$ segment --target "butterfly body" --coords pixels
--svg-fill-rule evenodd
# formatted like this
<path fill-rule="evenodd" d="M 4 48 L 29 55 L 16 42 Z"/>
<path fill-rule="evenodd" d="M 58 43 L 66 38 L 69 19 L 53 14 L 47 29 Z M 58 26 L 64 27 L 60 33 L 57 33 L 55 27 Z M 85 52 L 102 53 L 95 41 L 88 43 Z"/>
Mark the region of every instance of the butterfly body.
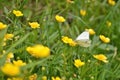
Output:
<path fill-rule="evenodd" d="M 89 32 L 87 31 L 82 32 L 76 39 L 75 42 L 79 45 L 83 47 L 89 47 L 91 43 L 90 39 L 89 38 Z"/>

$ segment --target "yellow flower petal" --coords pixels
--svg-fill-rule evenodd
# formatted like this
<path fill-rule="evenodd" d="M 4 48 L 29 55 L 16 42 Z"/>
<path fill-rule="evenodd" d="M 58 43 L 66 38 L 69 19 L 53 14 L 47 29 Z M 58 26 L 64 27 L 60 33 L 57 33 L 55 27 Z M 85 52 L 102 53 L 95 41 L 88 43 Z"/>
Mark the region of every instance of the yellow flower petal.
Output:
<path fill-rule="evenodd" d="M 78 68 L 84 65 L 85 63 L 80 60 L 81 59 L 78 59 L 74 60 L 74 65 Z"/>
<path fill-rule="evenodd" d="M 58 77 L 52 77 L 52 80 L 61 80 L 60 77 L 56 76 Z"/>
<path fill-rule="evenodd" d="M 8 52 L 7 59 L 14 58 L 14 56 L 12 52 L 10 52 L 9 54 Z"/>
<path fill-rule="evenodd" d="M 116 4 L 115 0 L 108 0 L 108 4 L 111 4 L 109 5 L 114 6 Z"/>
<path fill-rule="evenodd" d="M 109 38 L 104 36 L 105 35 L 101 35 L 99 36 L 101 41 L 105 43 L 109 43 L 110 41 L 110 39 Z"/>
<path fill-rule="evenodd" d="M 94 35 L 95 33 L 96 32 L 92 29 L 86 29 L 86 31 L 88 31 L 90 35 Z"/>
<path fill-rule="evenodd" d="M 42 79 L 43 80 L 47 80 L 47 76 L 43 76 Z"/>
<path fill-rule="evenodd" d="M 57 15 L 56 14 L 55 19 L 59 22 L 65 22 L 66 21 L 64 17 Z"/>
<path fill-rule="evenodd" d="M 9 33 L 5 34 L 4 41 L 9 40 L 11 40 L 14 36 L 14 34 L 7 34 Z"/>
<path fill-rule="evenodd" d="M 50 55 L 50 49 L 48 47 L 41 45 L 34 45 L 36 46 L 28 47 L 25 49 L 33 56 L 37 58 L 42 58 L 46 57 Z"/>
<path fill-rule="evenodd" d="M 37 23 L 39 22 L 29 22 L 29 26 L 30 24 L 31 28 L 36 29 L 36 28 L 40 28 L 40 24 Z"/>
<path fill-rule="evenodd" d="M 8 26 L 7 25 L 2 23 L 1 21 L 0 24 L 0 30 L 4 29 Z"/>
<path fill-rule="evenodd" d="M 107 59 L 107 57 L 106 56 L 102 54 L 97 54 L 99 55 L 93 55 L 93 57 L 97 59 L 106 63 L 108 62 Z"/>
<path fill-rule="evenodd" d="M 76 46 L 78 44 L 70 38 L 69 38 L 66 36 L 62 36 L 62 41 L 65 43 L 70 45 L 71 46 Z"/>
<path fill-rule="evenodd" d="M 17 10 L 13 10 L 13 14 L 18 17 L 21 16 L 23 16 L 23 13 L 21 11 Z"/>
<path fill-rule="evenodd" d="M 16 60 L 18 61 L 13 61 L 13 64 L 19 67 L 22 66 L 26 65 L 26 63 L 25 63 L 21 60 Z"/>
<path fill-rule="evenodd" d="M 113 24 L 109 21 L 106 22 L 107 27 L 109 27 Z"/>
<path fill-rule="evenodd" d="M 81 9 L 80 11 L 80 15 L 83 16 L 87 15 L 86 14 L 86 10 Z"/>
<path fill-rule="evenodd" d="M 5 65 L 1 67 L 2 72 L 7 75 L 12 76 L 14 76 L 19 75 L 20 72 L 20 68 L 16 66 L 11 63 L 6 63 Z"/>
<path fill-rule="evenodd" d="M 29 75 L 29 80 L 36 80 L 37 78 L 37 74 L 36 73 L 34 74 L 30 76 Z"/>

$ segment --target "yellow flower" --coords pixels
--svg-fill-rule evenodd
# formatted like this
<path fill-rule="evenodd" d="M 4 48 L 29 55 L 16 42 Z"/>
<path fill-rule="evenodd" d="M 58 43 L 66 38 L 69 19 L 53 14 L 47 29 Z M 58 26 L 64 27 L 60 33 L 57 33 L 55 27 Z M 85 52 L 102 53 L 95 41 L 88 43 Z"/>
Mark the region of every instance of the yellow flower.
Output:
<path fill-rule="evenodd" d="M 47 80 L 47 76 L 43 76 L 42 79 L 43 80 Z"/>
<path fill-rule="evenodd" d="M 78 44 L 76 42 L 72 40 L 69 44 L 71 46 L 76 46 Z"/>
<path fill-rule="evenodd" d="M 4 41 L 8 40 L 12 40 L 10 39 L 14 37 L 14 34 L 9 34 L 7 33 L 4 38 Z"/>
<path fill-rule="evenodd" d="M 14 58 L 14 56 L 12 52 L 11 52 L 9 53 L 8 54 L 6 60 L 6 62 L 11 62 L 11 58 Z"/>
<path fill-rule="evenodd" d="M 9 58 L 7 59 L 14 58 L 14 56 L 12 52 L 8 53 L 7 58 Z"/>
<path fill-rule="evenodd" d="M 42 58 L 46 57 L 50 55 L 50 49 L 48 47 L 41 45 L 34 45 L 36 46 L 28 47 L 26 49 L 29 53 L 30 54 L 35 57 L 38 58 Z"/>
<path fill-rule="evenodd" d="M 110 39 L 109 38 L 104 36 L 105 35 L 101 35 L 99 36 L 101 41 L 103 41 L 105 43 L 109 43 L 110 41 Z"/>
<path fill-rule="evenodd" d="M 13 10 L 13 14 L 18 17 L 21 16 L 23 16 L 23 13 L 21 11 L 17 10 Z"/>
<path fill-rule="evenodd" d="M 61 80 L 60 77 L 52 77 L 52 80 Z"/>
<path fill-rule="evenodd" d="M 19 67 L 24 66 L 27 64 L 21 60 L 16 60 L 18 61 L 13 61 L 13 63 L 14 65 Z"/>
<path fill-rule="evenodd" d="M 109 27 L 113 24 L 109 21 L 106 21 L 106 25 Z"/>
<path fill-rule="evenodd" d="M 72 40 L 73 39 L 66 37 L 68 36 L 62 36 L 62 41 L 65 43 L 70 45 L 71 46 L 76 46 L 76 42 Z"/>
<path fill-rule="evenodd" d="M 116 4 L 115 0 L 108 0 L 108 3 L 113 6 Z"/>
<path fill-rule="evenodd" d="M 19 75 L 20 71 L 20 68 L 19 67 L 14 65 L 15 64 L 9 63 L 5 63 L 7 64 L 3 64 L 5 65 L 1 67 L 2 72 L 7 75 L 10 76 L 14 76 Z"/>
<path fill-rule="evenodd" d="M 29 75 L 29 80 L 37 80 L 37 74 L 36 73 L 34 74 L 30 76 Z"/>
<path fill-rule="evenodd" d="M 86 14 L 86 10 L 81 9 L 80 12 L 81 16 L 85 16 Z"/>
<path fill-rule="evenodd" d="M 14 56 L 12 52 L 8 53 L 6 58 L 6 62 L 10 62 L 10 59 L 13 58 L 14 58 Z M 0 58 L 3 57 L 3 56 L 6 52 L 4 49 L 2 53 L 0 56 Z"/>
<path fill-rule="evenodd" d="M 84 65 L 85 63 L 80 60 L 81 59 L 78 59 L 74 60 L 74 65 L 78 68 Z"/>
<path fill-rule="evenodd" d="M 108 62 L 107 59 L 107 57 L 105 55 L 101 54 L 97 55 L 93 55 L 93 57 L 97 59 L 106 63 Z"/>
<path fill-rule="evenodd" d="M 62 41 L 67 44 L 68 42 L 69 44 L 69 38 L 66 36 L 62 36 Z"/>
<path fill-rule="evenodd" d="M 29 22 L 29 26 L 30 24 L 31 28 L 36 29 L 36 28 L 40 28 L 40 24 L 37 23 L 39 22 Z"/>
<path fill-rule="evenodd" d="M 7 25 L 2 23 L 1 21 L 0 24 L 0 30 L 4 29 L 8 26 Z"/>
<path fill-rule="evenodd" d="M 92 29 L 86 29 L 89 33 L 90 35 L 94 35 L 95 33 L 96 32 Z"/>
<path fill-rule="evenodd" d="M 59 22 L 65 22 L 66 21 L 64 17 L 57 15 L 56 14 L 55 19 Z"/>

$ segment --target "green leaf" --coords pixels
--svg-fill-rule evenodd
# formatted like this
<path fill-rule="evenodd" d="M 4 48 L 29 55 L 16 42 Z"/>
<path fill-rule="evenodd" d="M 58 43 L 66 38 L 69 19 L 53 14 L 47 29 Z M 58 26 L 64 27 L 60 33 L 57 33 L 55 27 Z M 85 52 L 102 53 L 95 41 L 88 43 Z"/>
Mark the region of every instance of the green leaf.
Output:
<path fill-rule="evenodd" d="M 8 28 L 4 28 L 6 29 L 0 30 L 0 52 L 2 52 L 3 45 L 4 37 L 5 33 L 6 35 L 7 29 Z"/>
<path fill-rule="evenodd" d="M 4 57 L 0 58 L 0 66 L 3 65 L 6 59 L 8 53 L 12 51 L 16 46 L 20 44 L 25 40 L 26 40 L 26 39 L 29 35 L 31 33 L 26 34 L 23 38 L 22 38 L 14 44 L 13 45 L 12 44 L 10 48 L 6 50 L 6 53 L 2 56 Z"/>
<path fill-rule="evenodd" d="M 33 61 L 35 62 L 30 63 L 25 66 L 22 67 L 22 70 L 25 70 L 33 67 L 37 65 L 38 65 L 42 64 L 40 65 L 44 64 L 45 61 L 49 59 L 52 59 L 53 56 L 49 56 L 49 57 L 42 59 L 38 61 Z"/>
<path fill-rule="evenodd" d="M 97 47 L 103 50 L 110 50 L 114 51 L 115 47 L 109 44 L 101 44 Z"/>
<path fill-rule="evenodd" d="M 10 13 L 9 12 L 7 8 L 5 6 L 4 8 L 4 12 L 6 15 Z"/>

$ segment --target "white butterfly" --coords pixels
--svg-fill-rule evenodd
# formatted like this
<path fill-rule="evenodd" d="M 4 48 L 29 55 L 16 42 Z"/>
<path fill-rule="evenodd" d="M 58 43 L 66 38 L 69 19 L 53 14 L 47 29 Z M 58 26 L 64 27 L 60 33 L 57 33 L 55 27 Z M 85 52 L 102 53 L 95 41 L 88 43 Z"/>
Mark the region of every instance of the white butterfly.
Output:
<path fill-rule="evenodd" d="M 87 31 L 82 32 L 76 39 L 75 42 L 79 45 L 83 47 L 89 47 L 91 43 L 90 39 L 89 38 L 89 32 Z"/>

